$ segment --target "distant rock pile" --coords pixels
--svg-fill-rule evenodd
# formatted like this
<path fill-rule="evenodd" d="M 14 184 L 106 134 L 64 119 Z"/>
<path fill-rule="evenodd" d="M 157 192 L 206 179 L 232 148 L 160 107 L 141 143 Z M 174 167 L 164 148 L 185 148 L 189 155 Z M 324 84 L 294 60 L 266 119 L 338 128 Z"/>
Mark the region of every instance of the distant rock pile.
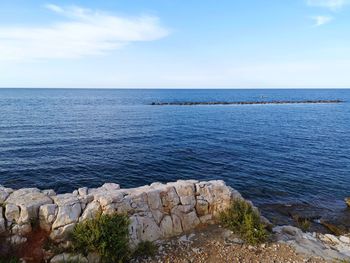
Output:
<path fill-rule="evenodd" d="M 255 105 L 276 104 L 324 104 L 337 103 L 341 103 L 344 101 L 340 100 L 302 100 L 298 101 L 292 100 L 276 100 L 272 101 L 239 101 L 235 102 L 221 101 L 198 102 L 194 101 L 180 102 L 152 102 L 151 105 L 160 106 L 185 106 L 206 105 Z"/>

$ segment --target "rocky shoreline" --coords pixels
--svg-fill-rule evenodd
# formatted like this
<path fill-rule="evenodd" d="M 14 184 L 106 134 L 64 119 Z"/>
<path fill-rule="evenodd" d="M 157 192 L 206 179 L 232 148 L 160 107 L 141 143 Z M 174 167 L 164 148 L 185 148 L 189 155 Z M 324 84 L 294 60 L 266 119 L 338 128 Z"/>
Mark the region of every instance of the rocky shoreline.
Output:
<path fill-rule="evenodd" d="M 176 102 L 152 102 L 151 105 L 156 106 L 185 106 L 206 105 L 256 105 L 277 104 L 328 104 L 341 103 L 344 101 L 340 100 L 302 100 L 298 101 L 294 100 L 281 100 L 275 101 L 277 100 L 273 101 L 240 101 L 234 102 L 220 101 L 198 102 L 194 101 Z"/>
<path fill-rule="evenodd" d="M 120 213 L 127 214 L 130 219 L 130 244 L 134 246 L 143 241 L 150 241 L 159 244 L 158 249 L 172 239 L 183 236 L 195 231 L 200 235 L 206 231 L 210 225 L 217 225 L 218 214 L 228 207 L 232 200 L 243 199 L 239 192 L 228 186 L 222 181 L 216 181 L 200 182 L 195 180 L 181 181 L 164 184 L 158 183 L 131 189 L 121 189 L 118 184 L 108 183 L 98 188 L 80 188 L 72 193 L 57 194 L 52 190 L 40 190 L 36 188 L 27 188 L 16 190 L 0 186 L 0 250 L 0 254 L 9 247 L 17 248 L 13 253 L 22 257 L 28 262 L 63 262 L 68 258 L 77 259 L 81 262 L 99 262 L 99 259 L 90 254 L 86 256 L 63 253 L 70 245 L 69 236 L 76 224 L 103 214 L 113 214 Z M 319 257 L 323 260 L 350 259 L 350 237 L 345 234 L 339 236 L 317 233 L 305 233 L 299 229 L 291 226 L 277 226 L 272 229 L 272 238 L 268 247 L 272 244 L 282 244 L 301 253 L 310 257 Z M 60 253 L 44 248 L 48 241 L 60 249 Z M 215 242 L 226 242 L 227 234 L 223 234 L 222 239 L 218 238 Z"/>

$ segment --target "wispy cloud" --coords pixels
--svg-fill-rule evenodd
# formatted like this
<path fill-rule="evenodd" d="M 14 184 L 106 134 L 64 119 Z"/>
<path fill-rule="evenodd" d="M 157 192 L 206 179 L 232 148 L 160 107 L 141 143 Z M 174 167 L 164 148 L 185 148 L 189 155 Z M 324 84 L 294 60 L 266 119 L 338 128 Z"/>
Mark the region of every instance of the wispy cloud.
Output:
<path fill-rule="evenodd" d="M 335 11 L 339 10 L 349 3 L 350 1 L 348 0 L 306 0 L 308 5 L 311 6 L 321 7 L 329 9 L 333 11 Z"/>
<path fill-rule="evenodd" d="M 312 16 L 311 18 L 314 22 L 314 26 L 316 27 L 321 26 L 327 24 L 333 20 L 334 19 L 330 16 L 324 16 L 321 15 L 317 16 Z"/>
<path fill-rule="evenodd" d="M 57 58 L 77 58 L 92 55 L 99 55 L 122 47 L 131 42 L 148 41 L 156 40 L 164 37 L 168 35 L 169 31 L 160 24 L 159 18 L 152 16 L 124 17 L 109 14 L 99 11 L 92 10 L 79 7 L 65 7 L 49 4 L 46 8 L 65 18 L 66 21 L 54 23 L 50 25 L 40 27 L 36 26 L 0 26 L 0 60 L 46 59 Z"/>

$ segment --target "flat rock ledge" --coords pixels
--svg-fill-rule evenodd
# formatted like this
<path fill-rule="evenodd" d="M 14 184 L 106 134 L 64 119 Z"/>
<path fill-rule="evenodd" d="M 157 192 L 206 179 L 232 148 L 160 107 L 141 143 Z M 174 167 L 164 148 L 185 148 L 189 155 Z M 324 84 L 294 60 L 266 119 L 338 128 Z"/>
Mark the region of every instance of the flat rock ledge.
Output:
<path fill-rule="evenodd" d="M 52 190 L 40 190 L 36 188 L 27 188 L 16 190 L 0 186 L 0 234 L 7 237 L 7 241 L 13 244 L 25 243 L 29 234 L 34 230 L 33 224 L 46 231 L 53 242 L 58 244 L 67 242 L 69 234 L 77 223 L 104 214 L 124 213 L 129 215 L 131 223 L 129 228 L 132 246 L 142 241 L 153 241 L 172 237 L 186 232 L 193 229 L 202 224 L 213 223 L 217 215 L 227 207 L 232 199 L 242 198 L 240 194 L 222 181 L 215 181 L 201 182 L 193 180 L 184 181 L 180 180 L 176 182 L 164 184 L 158 183 L 131 189 L 121 189 L 118 184 L 107 183 L 98 188 L 80 188 L 71 193 L 57 194 Z"/>
<path fill-rule="evenodd" d="M 276 240 L 280 243 L 289 245 L 294 248 L 297 252 L 305 255 L 316 256 L 322 258 L 331 262 L 335 262 L 343 260 L 347 262 L 350 260 L 350 236 L 348 235 L 337 236 L 329 234 L 324 234 L 313 232 L 304 232 L 298 228 L 291 226 L 278 226 L 273 229 Z"/>

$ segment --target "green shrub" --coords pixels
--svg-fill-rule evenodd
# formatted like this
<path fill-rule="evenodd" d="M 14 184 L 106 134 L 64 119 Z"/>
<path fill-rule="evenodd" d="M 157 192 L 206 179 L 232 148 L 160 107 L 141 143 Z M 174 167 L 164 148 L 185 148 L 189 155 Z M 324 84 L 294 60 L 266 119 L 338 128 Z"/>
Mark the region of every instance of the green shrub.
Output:
<path fill-rule="evenodd" d="M 116 214 L 114 215 L 102 215 L 94 219 L 88 220 L 77 224 L 73 230 L 72 237 L 73 248 L 77 251 L 86 254 L 89 252 L 97 252 L 101 257 L 103 262 L 126 262 L 130 255 L 129 240 L 129 233 L 128 229 L 129 223 L 129 218 L 125 215 L 120 215 Z"/>
<path fill-rule="evenodd" d="M 157 247 L 152 242 L 148 241 L 144 241 L 140 243 L 139 244 L 133 254 L 134 257 L 151 257 L 155 256 L 155 255 L 157 251 Z"/>
<path fill-rule="evenodd" d="M 259 213 L 253 209 L 252 205 L 243 200 L 237 199 L 233 201 L 228 209 L 220 214 L 220 220 L 224 227 L 225 227 L 237 234 L 248 243 L 254 245 L 266 241 L 268 236 L 267 232 L 265 228 L 260 219 Z"/>
<path fill-rule="evenodd" d="M 14 257 L 8 258 L 2 258 L 2 256 L 0 259 L 0 263 L 19 263 L 20 261 L 19 259 Z"/>
<path fill-rule="evenodd" d="M 302 220 L 298 220 L 297 222 L 300 229 L 305 232 L 309 230 L 311 226 L 311 222 L 307 219 L 300 219 Z"/>

